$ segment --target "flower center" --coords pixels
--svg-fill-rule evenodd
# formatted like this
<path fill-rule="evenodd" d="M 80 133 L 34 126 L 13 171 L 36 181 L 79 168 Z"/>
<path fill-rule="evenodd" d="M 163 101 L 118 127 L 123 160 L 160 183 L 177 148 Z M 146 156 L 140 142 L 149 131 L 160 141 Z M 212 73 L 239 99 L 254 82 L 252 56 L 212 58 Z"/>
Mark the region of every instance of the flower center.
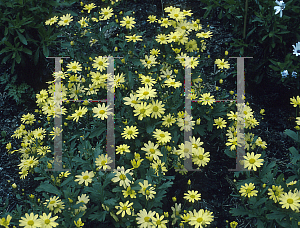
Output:
<path fill-rule="evenodd" d="M 102 167 L 103 166 L 106 165 L 106 161 L 104 160 L 102 161 L 101 162 Z"/>
<path fill-rule="evenodd" d="M 201 160 L 203 160 L 203 155 L 199 155 L 198 158 Z"/>
<path fill-rule="evenodd" d="M 147 64 L 150 64 L 152 62 L 149 60 L 148 59 Z"/>
<path fill-rule="evenodd" d="M 127 209 L 127 207 L 125 206 L 121 208 L 123 209 L 121 210 L 126 211 Z"/>
<path fill-rule="evenodd" d="M 142 94 L 144 95 L 148 95 L 149 93 L 150 92 L 146 91 Z"/>
<path fill-rule="evenodd" d="M 166 136 L 164 134 L 160 134 L 160 137 L 164 138 Z"/>
<path fill-rule="evenodd" d="M 49 218 L 48 220 L 47 218 L 45 221 L 45 224 L 49 224 L 50 222 Z"/>
<path fill-rule="evenodd" d="M 287 203 L 292 204 L 293 204 L 293 199 L 287 199 Z"/>
<path fill-rule="evenodd" d="M 144 218 L 145 223 L 146 222 L 149 222 L 150 218 L 150 216 L 149 218 L 148 216 Z"/>
<path fill-rule="evenodd" d="M 103 114 L 106 112 L 104 110 L 99 110 L 101 111 L 98 113 Z"/>
<path fill-rule="evenodd" d="M 122 180 L 125 180 L 126 178 L 127 177 L 123 174 L 121 174 L 119 178 Z"/>
<path fill-rule="evenodd" d="M 200 223 L 203 221 L 203 218 L 197 218 L 197 222 Z"/>
<path fill-rule="evenodd" d="M 154 108 L 153 106 L 153 111 L 156 112 L 158 111 L 158 107 L 156 105 Z"/>
<path fill-rule="evenodd" d="M 85 180 L 89 178 L 89 177 L 90 176 L 86 175 L 84 176 L 83 177 L 84 181 Z"/>
<path fill-rule="evenodd" d="M 155 150 L 151 148 L 150 151 L 153 155 L 155 152 Z"/>
<path fill-rule="evenodd" d="M 30 220 L 26 223 L 31 226 L 34 225 L 34 221 L 32 220 Z"/>
<path fill-rule="evenodd" d="M 50 201 L 50 204 L 53 204 L 57 201 Z"/>
<path fill-rule="evenodd" d="M 71 67 L 74 69 L 77 69 L 77 66 L 75 65 Z"/>
<path fill-rule="evenodd" d="M 254 164 L 255 163 L 255 159 L 251 158 L 249 161 L 250 164 Z"/>
<path fill-rule="evenodd" d="M 67 18 L 65 21 L 64 19 L 64 23 L 68 23 L 68 22 Z"/>
<path fill-rule="evenodd" d="M 246 193 L 251 193 L 252 192 L 251 189 L 248 188 L 246 191 Z"/>
<path fill-rule="evenodd" d="M 140 112 L 140 113 L 144 114 L 146 110 L 145 109 L 141 109 Z"/>

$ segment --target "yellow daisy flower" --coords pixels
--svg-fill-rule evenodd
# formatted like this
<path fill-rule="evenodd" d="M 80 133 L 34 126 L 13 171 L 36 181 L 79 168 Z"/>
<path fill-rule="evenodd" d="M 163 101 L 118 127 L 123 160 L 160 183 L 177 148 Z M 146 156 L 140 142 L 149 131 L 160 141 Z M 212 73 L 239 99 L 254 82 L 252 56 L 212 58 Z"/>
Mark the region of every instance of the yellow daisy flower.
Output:
<path fill-rule="evenodd" d="M 33 228 L 40 227 L 38 219 L 38 215 L 34 215 L 34 213 L 30 213 L 30 216 L 27 212 L 25 215 L 25 217 L 21 217 L 21 220 L 19 220 L 19 226 L 23 226 L 27 228 Z"/>
<path fill-rule="evenodd" d="M 189 223 L 190 225 L 194 225 L 196 227 L 205 227 L 210 224 L 213 220 L 212 212 L 211 212 L 207 210 L 200 209 L 198 212 L 194 209 L 194 213 L 191 214 L 191 217 Z"/>
<path fill-rule="evenodd" d="M 141 37 L 143 36 L 136 36 L 136 34 L 135 34 L 131 36 L 124 36 L 126 37 L 126 41 L 129 42 L 131 41 L 135 43 L 135 42 L 140 41 L 142 41 Z"/>
<path fill-rule="evenodd" d="M 148 145 L 147 143 L 144 143 L 144 147 L 141 148 L 141 150 L 146 152 L 146 156 L 150 157 L 152 156 L 154 160 L 159 160 L 159 156 L 163 156 L 159 149 L 158 150 L 159 145 L 157 144 L 152 143 L 154 142 L 148 141 Z"/>
<path fill-rule="evenodd" d="M 49 19 L 44 23 L 47 25 L 51 25 L 57 22 L 58 18 L 58 16 L 54 16 L 54 17 Z"/>
<path fill-rule="evenodd" d="M 147 212 L 146 209 L 142 209 L 144 210 L 140 210 L 137 214 L 136 221 L 137 219 L 137 224 L 141 225 L 140 226 L 140 227 L 147 228 L 152 226 L 152 222 L 151 222 L 154 217 L 155 214 L 156 213 L 151 211 Z"/>
<path fill-rule="evenodd" d="M 94 3 L 90 3 L 92 4 L 88 4 L 84 6 L 83 10 L 87 10 L 88 12 L 89 14 L 91 10 L 97 7 L 96 6 Z"/>
<path fill-rule="evenodd" d="M 0 220 L 0 225 L 4 226 L 5 228 L 9 228 L 10 222 L 12 218 L 12 216 L 11 215 L 7 215 L 6 220 L 4 217 L 1 219 Z"/>
<path fill-rule="evenodd" d="M 74 177 L 78 178 L 74 181 L 79 182 L 77 183 L 81 185 L 83 183 L 86 185 L 84 186 L 88 186 L 90 182 L 91 184 L 92 180 L 93 176 L 94 178 L 94 173 L 92 170 L 91 172 L 85 171 L 86 172 L 82 172 L 81 175 L 77 175 Z"/>
<path fill-rule="evenodd" d="M 172 124 L 176 122 L 176 118 L 171 116 L 170 112 L 167 116 L 163 116 L 162 121 L 163 119 L 163 121 L 162 125 L 165 126 L 169 127 L 173 125 Z"/>
<path fill-rule="evenodd" d="M 192 158 L 192 162 L 200 167 L 203 166 L 203 167 L 207 165 L 207 164 L 210 160 L 209 155 L 210 157 L 210 153 L 209 152 L 205 152 L 204 154 L 204 148 L 200 147 L 199 146 L 196 150 L 192 150 L 193 152 Z"/>
<path fill-rule="evenodd" d="M 262 155 L 260 154 L 256 154 L 255 156 L 253 151 L 251 154 L 248 152 L 247 151 L 247 156 L 244 156 L 245 160 L 244 161 L 244 168 L 248 168 L 248 170 L 254 169 L 252 170 L 256 171 L 257 169 L 257 167 L 261 167 L 263 164 L 264 159 L 260 159 L 258 158 Z"/>
<path fill-rule="evenodd" d="M 165 132 L 158 129 L 155 129 L 154 133 L 153 131 L 153 136 L 155 137 L 158 142 L 159 143 L 164 144 L 170 142 L 171 138 L 170 133 L 166 131 Z"/>
<path fill-rule="evenodd" d="M 222 119 L 224 118 L 219 117 L 218 119 L 214 119 L 214 123 L 215 122 L 213 125 L 217 126 L 217 129 L 221 128 L 221 129 L 226 127 L 227 122 L 224 120 Z"/>
<path fill-rule="evenodd" d="M 156 16 L 154 15 L 150 15 L 149 17 L 148 15 L 148 20 L 146 20 L 150 23 L 153 23 L 157 21 Z"/>
<path fill-rule="evenodd" d="M 124 19 L 121 21 L 120 20 L 120 24 L 122 27 L 126 27 L 126 29 L 130 29 L 131 30 L 134 26 L 135 28 L 134 24 L 136 23 L 134 20 L 135 18 L 127 16 L 122 18 Z"/>
<path fill-rule="evenodd" d="M 125 168 L 123 166 L 121 167 L 118 166 L 117 169 L 114 170 L 113 173 L 116 173 L 115 177 L 110 180 L 115 183 L 118 182 L 119 182 L 119 186 L 124 186 L 122 187 L 127 188 L 129 185 L 130 187 L 131 180 L 128 179 L 126 175 L 127 174 L 129 174 L 131 177 L 133 174 L 130 169 L 127 169 L 125 172 Z"/>
<path fill-rule="evenodd" d="M 140 88 L 136 91 L 137 95 L 135 96 L 137 96 L 139 100 L 144 99 L 155 98 L 157 93 L 156 94 L 156 89 L 152 89 L 152 87 L 148 85 L 145 85 L 145 87 L 138 87 Z"/>
<path fill-rule="evenodd" d="M 157 35 L 155 40 L 160 44 L 167 44 L 168 43 L 168 39 L 166 35 L 164 34 L 160 34 L 158 35 Z"/>
<path fill-rule="evenodd" d="M 101 16 L 100 15 L 99 20 L 107 20 L 113 16 L 113 9 L 112 9 L 109 7 L 105 8 L 101 8 L 101 12 L 98 13 L 102 15 Z"/>
<path fill-rule="evenodd" d="M 94 117 L 96 117 L 100 119 L 101 117 L 101 120 L 107 119 L 108 117 L 108 115 L 112 115 L 113 113 L 111 112 L 112 108 L 107 107 L 106 108 L 104 103 L 102 103 L 102 105 L 98 103 L 98 106 L 93 108 L 93 112 L 95 113 Z"/>
<path fill-rule="evenodd" d="M 121 214 L 122 218 L 123 216 L 124 218 L 125 214 L 131 215 L 131 211 L 130 207 L 134 204 L 133 203 L 129 203 L 129 201 L 128 201 L 124 203 L 123 202 L 119 202 L 119 206 L 115 206 L 116 209 L 120 209 L 119 210 L 116 214 L 116 215 Z"/>
<path fill-rule="evenodd" d="M 167 228 L 166 223 L 168 223 L 168 220 L 164 220 L 164 215 L 161 215 L 160 217 L 159 213 L 155 213 L 157 214 L 154 217 L 153 215 L 152 222 L 153 226 L 159 228 Z"/>
<path fill-rule="evenodd" d="M 150 54 L 148 58 L 148 55 L 145 55 L 145 59 L 140 60 L 145 67 L 149 69 L 156 64 L 157 64 L 155 56 L 151 55 Z"/>
<path fill-rule="evenodd" d="M 188 190 L 186 194 L 185 192 L 184 195 L 186 196 L 182 197 L 190 202 L 194 203 L 195 199 L 196 201 L 201 200 L 201 194 L 197 192 L 199 191 L 190 190 L 192 191 Z"/>
<path fill-rule="evenodd" d="M 129 147 L 130 148 L 127 144 L 123 144 L 118 146 L 117 146 L 116 150 L 116 154 L 123 154 L 124 152 L 129 153 L 130 153 Z"/>
<path fill-rule="evenodd" d="M 29 113 L 28 114 L 24 115 L 26 114 L 23 114 L 21 119 L 22 123 L 32 125 L 36 120 L 34 115 Z"/>
<path fill-rule="evenodd" d="M 295 98 L 296 97 L 290 98 L 291 103 L 289 104 L 291 104 L 295 107 L 297 107 L 298 104 L 300 107 L 300 97 L 298 96 Z"/>
<path fill-rule="evenodd" d="M 280 195 L 279 200 L 279 204 L 282 204 L 282 208 L 286 208 L 287 209 L 291 208 L 293 210 L 297 212 L 299 212 L 300 205 L 300 201 L 299 197 L 297 193 L 292 193 L 291 190 L 287 193 L 284 193 Z"/>
<path fill-rule="evenodd" d="M 136 198 L 136 194 L 135 190 L 131 189 L 130 185 L 126 190 L 122 190 L 124 197 L 125 198 L 127 198 L 129 196 L 132 198 Z"/>
<path fill-rule="evenodd" d="M 73 62 L 72 62 L 67 65 L 68 71 L 73 71 L 71 72 L 77 73 L 77 71 L 82 71 L 82 67 L 80 63 L 75 61 Z"/>
<path fill-rule="evenodd" d="M 60 21 L 58 23 L 59 26 L 64 26 L 69 25 L 70 22 L 73 21 L 73 16 L 70 15 L 72 14 L 65 14 L 67 15 L 62 15 L 64 16 L 60 17 Z"/>
<path fill-rule="evenodd" d="M 95 163 L 99 170 L 100 169 L 106 170 L 107 169 L 111 169 L 111 168 L 108 164 L 112 163 L 114 161 L 106 154 L 107 155 L 102 154 L 100 155 L 96 158 Z"/>
<path fill-rule="evenodd" d="M 139 133 L 137 127 L 135 126 L 126 126 L 124 129 L 123 133 L 121 133 L 122 137 L 126 139 L 132 139 L 130 138 L 134 139 L 136 138 L 138 133 Z"/>
<path fill-rule="evenodd" d="M 214 102 L 216 100 L 212 97 L 215 97 L 213 96 L 214 95 L 210 96 L 210 93 L 205 93 L 201 95 L 201 102 L 202 100 L 201 104 L 203 105 L 207 105 L 207 104 L 211 106 Z"/>
<path fill-rule="evenodd" d="M 107 58 L 101 57 L 103 56 L 99 56 L 97 57 L 96 57 L 93 64 L 92 63 L 93 68 L 97 68 L 96 69 L 101 71 L 102 72 L 104 70 L 106 70 L 107 65 L 108 67 Z"/>
<path fill-rule="evenodd" d="M 239 191 L 241 194 L 241 196 L 244 196 L 249 198 L 253 196 L 257 196 L 258 191 L 253 189 L 255 188 L 255 187 L 253 183 L 250 183 L 249 186 L 246 182 L 244 186 L 242 185 Z"/>
<path fill-rule="evenodd" d="M 223 68 L 229 69 L 230 68 L 230 64 L 229 66 L 228 61 L 224 62 L 224 59 L 220 60 L 222 59 L 218 59 L 215 61 L 215 65 L 216 63 L 219 69 L 225 69 Z"/>
<path fill-rule="evenodd" d="M 38 221 L 40 224 L 39 228 L 40 227 L 45 228 L 50 228 L 58 226 L 59 224 L 56 222 L 54 221 L 59 217 L 57 216 L 51 218 L 51 213 L 52 215 L 51 211 L 48 215 L 45 213 L 42 214 L 44 215 L 40 215 Z"/>
<path fill-rule="evenodd" d="M 196 36 L 199 38 L 209 38 L 213 36 L 211 34 L 213 33 L 210 31 L 206 32 L 197 33 Z"/>

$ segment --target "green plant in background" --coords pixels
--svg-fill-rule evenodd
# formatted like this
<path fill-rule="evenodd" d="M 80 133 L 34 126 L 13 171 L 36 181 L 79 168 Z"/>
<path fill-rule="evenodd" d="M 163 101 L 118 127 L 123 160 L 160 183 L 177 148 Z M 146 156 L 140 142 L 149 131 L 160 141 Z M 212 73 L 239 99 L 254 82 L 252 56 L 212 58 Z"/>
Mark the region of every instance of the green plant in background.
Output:
<path fill-rule="evenodd" d="M 224 26 L 232 28 L 233 38 L 230 49 L 242 56 L 250 56 L 255 57 L 252 62 L 248 64 L 249 73 L 252 77 L 247 78 L 246 82 L 253 81 L 259 84 L 264 76 L 269 75 L 268 79 L 278 81 L 278 76 L 270 76 L 268 67 L 272 61 L 274 62 L 282 61 L 289 52 L 289 48 L 294 42 L 291 41 L 300 39 L 299 20 L 300 6 L 299 1 L 293 0 L 289 1 L 284 4 L 283 1 L 263 0 L 232 1 L 234 0 L 216 1 L 201 0 L 206 6 L 206 12 L 203 17 L 213 16 L 217 11 L 218 17 Z M 260 61 L 255 63 L 255 59 Z M 276 14 L 280 12 L 280 16 Z"/>
<path fill-rule="evenodd" d="M 6 131 L 1 131 L 1 136 L 2 136 L 0 140 L 0 141 L 2 144 L 6 144 L 7 143 L 6 139 L 7 141 L 6 136 L 7 135 Z"/>
<path fill-rule="evenodd" d="M 8 80 L 2 80 L 1 83 L 5 85 L 5 89 L 13 99 L 15 99 L 18 103 L 21 101 L 19 96 L 15 96 L 24 86 L 22 83 L 28 84 L 36 90 L 41 88 L 40 84 L 46 67 L 45 57 L 50 55 L 50 49 L 55 47 L 58 34 L 53 32 L 53 28 L 46 27 L 43 23 L 47 17 L 52 15 L 54 8 L 61 7 L 69 7 L 76 1 L 53 1 L 43 0 L 39 1 L 33 0 L 2 0 L 0 3 L 0 52 L 1 60 L 0 64 L 2 70 L 1 74 L 7 74 L 2 77 L 8 77 Z M 17 79 L 12 82 L 9 81 L 16 77 Z M 56 11 L 65 12 L 61 10 L 56 9 Z"/>

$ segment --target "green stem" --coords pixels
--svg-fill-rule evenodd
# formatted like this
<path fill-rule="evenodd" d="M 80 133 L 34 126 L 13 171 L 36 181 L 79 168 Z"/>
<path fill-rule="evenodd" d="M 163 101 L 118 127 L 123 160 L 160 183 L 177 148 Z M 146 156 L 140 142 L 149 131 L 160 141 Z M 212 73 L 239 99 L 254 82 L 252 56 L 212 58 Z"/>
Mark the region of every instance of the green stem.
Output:
<path fill-rule="evenodd" d="M 248 4 L 248 0 L 246 0 L 245 5 L 245 11 L 244 24 L 243 39 L 245 39 L 246 35 L 246 29 L 247 15 Z"/>

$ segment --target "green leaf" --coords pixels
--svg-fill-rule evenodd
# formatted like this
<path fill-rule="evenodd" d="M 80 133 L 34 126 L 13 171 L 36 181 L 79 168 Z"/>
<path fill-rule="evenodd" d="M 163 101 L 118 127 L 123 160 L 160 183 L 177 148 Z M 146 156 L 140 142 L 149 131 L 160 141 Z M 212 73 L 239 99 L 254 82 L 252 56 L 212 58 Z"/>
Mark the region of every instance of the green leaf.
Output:
<path fill-rule="evenodd" d="M 62 184 L 59 186 L 61 187 L 67 184 L 71 181 L 73 180 L 73 176 L 69 176 L 68 178 L 64 180 Z"/>
<path fill-rule="evenodd" d="M 44 44 L 43 47 L 43 53 L 45 57 L 48 57 L 49 55 L 49 50 Z"/>
<path fill-rule="evenodd" d="M 286 216 L 281 212 L 277 212 L 277 211 L 270 214 L 268 214 L 267 213 L 266 218 L 270 220 L 274 220 L 277 219 L 275 220 L 279 219 L 281 220 Z"/>
<path fill-rule="evenodd" d="M 268 36 L 269 35 L 265 35 L 262 39 L 263 42 Z"/>
<path fill-rule="evenodd" d="M 102 135 L 103 132 L 107 130 L 106 129 L 104 125 L 102 128 L 93 129 L 93 130 L 90 135 L 89 138 L 100 137 L 98 136 Z"/>
<path fill-rule="evenodd" d="M 291 162 L 292 164 L 296 164 L 297 161 L 300 160 L 300 155 L 296 148 L 294 147 L 290 147 L 289 150 L 291 152 L 292 156 Z"/>
<path fill-rule="evenodd" d="M 241 216 L 248 215 L 249 213 L 249 211 L 243 208 L 239 207 L 240 208 L 232 208 L 230 209 L 230 213 L 234 216 Z"/>
<path fill-rule="evenodd" d="M 90 214 L 88 218 L 92 220 L 95 220 L 100 222 L 104 222 L 105 220 L 106 214 L 109 212 L 105 211 L 96 211 L 95 213 L 91 214 Z"/>
<path fill-rule="evenodd" d="M 4 36 L 7 36 L 8 32 L 8 27 L 5 27 Z"/>
<path fill-rule="evenodd" d="M 27 54 L 30 55 L 32 55 L 32 51 L 26 48 L 23 48 L 22 51 Z"/>
<path fill-rule="evenodd" d="M 39 46 L 34 55 L 34 64 L 37 65 L 39 58 Z"/>
<path fill-rule="evenodd" d="M 129 88 L 132 89 L 133 89 L 134 81 L 133 80 L 133 76 L 131 71 L 128 72 L 128 76 Z"/>
<path fill-rule="evenodd" d="M 19 65 L 21 61 L 21 58 L 19 52 L 16 52 L 16 61 Z"/>
<path fill-rule="evenodd" d="M 153 133 L 155 126 L 156 125 L 148 125 L 146 129 L 146 132 L 149 134 Z"/>
<path fill-rule="evenodd" d="M 27 41 L 25 37 L 17 30 L 16 30 L 19 38 L 22 43 L 26 45 L 27 45 Z"/>
<path fill-rule="evenodd" d="M 288 136 L 297 142 L 300 142 L 299 139 L 299 137 L 297 133 L 289 129 L 286 129 L 284 132 L 284 134 L 288 135 Z"/>
<path fill-rule="evenodd" d="M 225 149 L 224 153 L 231 158 L 236 158 L 236 151 L 234 150 Z"/>
<path fill-rule="evenodd" d="M 45 192 L 54 194 L 58 196 L 61 196 L 61 193 L 56 187 L 49 183 L 44 183 L 46 182 L 42 183 L 41 182 L 40 187 L 39 185 L 36 189 L 36 191 L 40 192 L 45 191 Z"/>

